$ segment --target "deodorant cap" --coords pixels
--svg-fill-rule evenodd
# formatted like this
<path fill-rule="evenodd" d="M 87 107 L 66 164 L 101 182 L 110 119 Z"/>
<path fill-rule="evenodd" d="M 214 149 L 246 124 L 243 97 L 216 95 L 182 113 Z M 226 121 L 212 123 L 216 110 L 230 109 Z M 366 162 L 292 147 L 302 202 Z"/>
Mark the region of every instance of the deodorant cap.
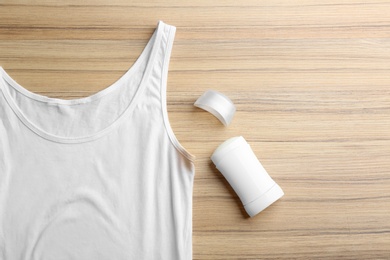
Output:
<path fill-rule="evenodd" d="M 212 155 L 211 159 L 218 169 L 224 176 L 235 191 L 239 197 L 246 211 L 250 217 L 252 217 L 259 213 L 276 201 L 284 195 L 283 191 L 280 187 L 268 174 L 259 161 L 246 141 L 242 136 L 239 136 L 228 139 L 217 148 Z"/>
<path fill-rule="evenodd" d="M 194 106 L 198 107 L 205 110 L 209 112 L 219 119 L 227 127 L 231 122 L 235 113 L 236 109 L 232 101 L 225 95 L 217 91 L 213 90 L 208 90 L 199 97 L 194 104 Z"/>

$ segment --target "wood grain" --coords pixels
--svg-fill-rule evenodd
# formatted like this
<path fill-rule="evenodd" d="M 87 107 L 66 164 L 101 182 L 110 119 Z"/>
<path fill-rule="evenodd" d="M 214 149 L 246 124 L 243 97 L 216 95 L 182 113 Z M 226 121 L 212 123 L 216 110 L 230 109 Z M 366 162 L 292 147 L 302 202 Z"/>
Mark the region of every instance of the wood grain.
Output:
<path fill-rule="evenodd" d="M 177 26 L 177 31 L 169 70 L 168 89 L 169 117 L 177 137 L 186 148 L 197 157 L 193 210 L 193 237 L 194 259 L 390 259 L 390 15 L 390 1 L 327 0 L 275 1 L 248 0 L 244 1 L 173 1 L 77 0 L 65 1 L 44 0 L 40 1 L 0 0 L 0 64 L 15 79 L 29 90 L 47 96 L 68 99 L 88 96 L 110 85 L 128 69 L 139 55 L 159 20 Z M 285 191 L 284 197 L 254 218 L 248 218 L 237 196 L 211 162 L 209 158 L 214 149 L 226 139 L 238 135 L 244 136 L 266 169 Z M 226 128 L 210 114 L 194 107 L 193 102 L 207 89 L 219 90 L 229 96 L 237 106 L 237 113 L 231 125 Z"/>

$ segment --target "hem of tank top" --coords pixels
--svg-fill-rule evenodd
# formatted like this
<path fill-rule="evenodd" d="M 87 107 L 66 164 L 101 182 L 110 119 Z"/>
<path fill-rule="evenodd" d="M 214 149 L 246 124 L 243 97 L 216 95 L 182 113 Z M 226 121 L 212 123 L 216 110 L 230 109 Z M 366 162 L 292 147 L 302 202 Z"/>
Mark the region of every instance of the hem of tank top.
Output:
<path fill-rule="evenodd" d="M 171 142 L 176 149 L 186 158 L 191 162 L 194 163 L 196 159 L 196 156 L 192 154 L 180 143 L 173 130 L 170 123 L 168 114 L 167 103 L 166 94 L 167 96 L 167 89 L 168 71 L 171 54 L 174 39 L 176 31 L 176 27 L 169 24 L 169 30 L 167 38 L 167 44 L 164 56 L 162 69 L 161 86 L 160 92 L 161 108 L 163 116 L 164 126 Z"/>
<path fill-rule="evenodd" d="M 18 91 L 12 83 L 16 83 L 16 86 L 20 86 L 20 90 L 24 91 L 24 94 L 33 95 L 28 97 L 38 101 L 40 100 L 34 99 L 39 96 L 39 98 L 58 101 L 62 104 L 66 105 L 66 103 L 71 104 L 73 100 L 77 104 L 77 102 L 84 103 L 101 97 L 118 88 L 118 84 L 128 78 L 128 71 L 134 71 L 133 67 L 138 66 L 136 63 L 144 57 L 147 49 L 150 48 L 150 55 L 145 68 L 144 74 L 130 103 L 116 120 L 107 127 L 91 135 L 78 137 L 64 137 L 51 134 L 37 127 L 31 122 L 23 114 L 10 99 L 10 95 L 7 90 L 0 87 L 2 93 L 10 107 L 21 121 L 31 130 L 36 134 L 48 140 L 60 143 L 80 143 L 92 141 L 101 137 L 107 134 L 117 126 L 124 120 L 126 114 L 130 112 L 134 106 L 136 99 L 143 93 L 141 93 L 145 86 L 152 67 L 153 59 L 157 52 L 159 42 L 161 42 L 162 32 L 164 25 L 163 21 L 159 20 L 155 33 L 149 40 L 146 46 L 133 65 L 114 83 L 102 90 L 88 97 L 70 100 L 61 99 L 48 97 L 34 93 L 24 88 L 8 75 L 4 69 L 0 66 L 0 71 L 1 75 L 0 80 L 1 85 L 4 85 L 6 81 L 11 84 L 11 87 Z M 41 100 L 41 101 L 45 102 L 47 101 Z"/>

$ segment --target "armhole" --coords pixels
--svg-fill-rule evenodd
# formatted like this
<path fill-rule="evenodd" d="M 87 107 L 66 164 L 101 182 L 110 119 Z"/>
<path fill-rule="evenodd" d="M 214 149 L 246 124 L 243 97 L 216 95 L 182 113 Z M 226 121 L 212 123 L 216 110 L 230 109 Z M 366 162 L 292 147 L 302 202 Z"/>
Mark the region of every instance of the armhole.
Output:
<path fill-rule="evenodd" d="M 169 121 L 167 103 L 167 89 L 168 71 L 170 58 L 174 39 L 176 31 L 176 27 L 169 25 L 169 30 L 167 36 L 167 40 L 162 69 L 161 86 L 160 94 L 161 96 L 161 107 L 163 115 L 164 125 L 171 142 L 178 151 L 191 162 L 195 162 L 194 161 L 196 157 L 189 152 L 182 146 L 174 133 Z"/>

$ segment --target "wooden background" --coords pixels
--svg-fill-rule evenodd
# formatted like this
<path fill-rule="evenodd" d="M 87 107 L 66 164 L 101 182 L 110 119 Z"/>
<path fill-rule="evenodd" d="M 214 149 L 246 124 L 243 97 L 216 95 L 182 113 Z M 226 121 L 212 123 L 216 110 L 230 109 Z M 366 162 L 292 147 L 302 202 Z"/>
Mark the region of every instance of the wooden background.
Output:
<path fill-rule="evenodd" d="M 236 1 L 230 0 L 166 1 L 86 0 L 54 1 L 0 0 L 0 65 L 18 82 L 31 91 L 47 96 L 68 99 L 88 96 L 110 85 L 131 66 L 142 50 L 159 20 L 177 26 L 177 31 L 169 70 L 168 91 L 169 115 L 173 129 L 183 145 L 197 157 L 193 212 L 193 239 L 194 259 L 390 259 L 390 1 L 329 0 L 325 1 L 304 0 L 296 1 L 283 0 L 265 1 L 254 0 Z M 284 197 L 254 218 L 248 218 L 238 198 L 209 159 L 214 149 L 227 138 L 243 135 L 270 175 L 285 191 Z M 208 88 L 223 92 L 233 100 L 238 110 L 231 126 L 225 127 L 210 114 L 193 106 L 194 101 Z"/>

